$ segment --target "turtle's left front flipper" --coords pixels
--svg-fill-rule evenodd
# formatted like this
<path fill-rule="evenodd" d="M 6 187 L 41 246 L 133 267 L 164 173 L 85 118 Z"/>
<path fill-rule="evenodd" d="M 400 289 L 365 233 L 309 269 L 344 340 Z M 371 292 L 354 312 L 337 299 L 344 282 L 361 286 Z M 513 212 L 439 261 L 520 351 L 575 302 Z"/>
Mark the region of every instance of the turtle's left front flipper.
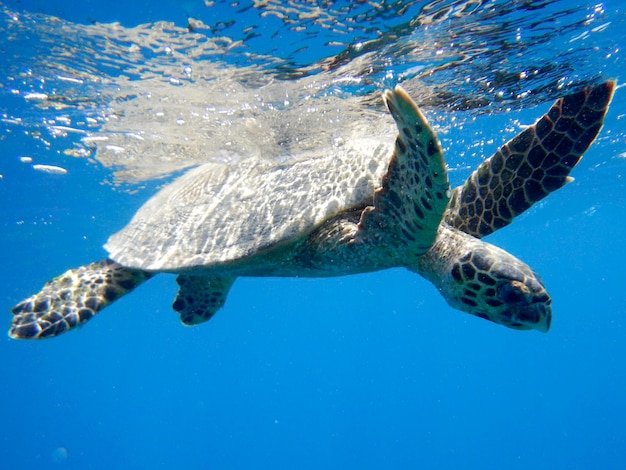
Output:
<path fill-rule="evenodd" d="M 41 291 L 16 305 L 11 312 L 15 315 L 8 335 L 15 339 L 37 339 L 55 336 L 88 321 L 102 309 L 132 290 L 152 276 L 152 274 L 145 271 L 127 268 L 107 259 L 72 269 L 46 283 Z"/>
<path fill-rule="evenodd" d="M 500 148 L 496 153 L 477 168 L 462 186 L 457 187 L 454 191 L 444 219 L 450 225 L 471 235 L 481 238 L 507 225 L 518 215 L 549 194 L 565 185 L 571 179 L 568 175 L 597 136 L 601 128 L 615 88 L 615 81 L 608 81 L 601 84 L 587 87 L 581 91 L 557 100 L 547 113 L 534 125 L 529 127 Z"/>

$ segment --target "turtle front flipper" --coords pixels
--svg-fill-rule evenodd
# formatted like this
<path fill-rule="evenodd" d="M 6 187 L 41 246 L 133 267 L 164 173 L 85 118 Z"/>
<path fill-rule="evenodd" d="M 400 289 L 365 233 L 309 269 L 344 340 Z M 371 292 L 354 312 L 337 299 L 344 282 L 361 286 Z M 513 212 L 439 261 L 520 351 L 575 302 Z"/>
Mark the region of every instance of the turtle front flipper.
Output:
<path fill-rule="evenodd" d="M 180 314 L 181 322 L 186 325 L 195 325 L 207 321 L 224 305 L 229 291 L 236 278 L 234 277 L 210 277 L 194 275 L 179 275 L 176 281 L 179 286 L 179 290 L 176 298 L 172 306 L 174 310 Z"/>
<path fill-rule="evenodd" d="M 364 211 L 359 226 L 368 235 L 381 239 L 382 244 L 393 247 L 396 253 L 404 253 L 403 257 L 421 256 L 428 250 L 436 238 L 437 230 L 449 199 L 450 194 L 447 171 L 440 143 L 434 131 L 411 98 L 401 87 L 397 86 L 393 91 L 385 91 L 384 98 L 388 109 L 395 121 L 399 131 L 395 144 L 395 149 L 386 174 L 382 182 L 382 187 L 375 192 L 374 205 Z"/>
<path fill-rule="evenodd" d="M 518 215 L 549 194 L 571 181 L 569 174 L 599 133 L 615 87 L 615 81 L 608 81 L 601 84 L 587 87 L 581 91 L 557 100 L 547 113 L 535 124 L 526 129 L 500 148 L 496 153 L 477 168 L 462 186 L 457 187 L 454 191 L 444 219 L 448 224 L 473 236 L 483 237 L 507 225 Z"/>
<path fill-rule="evenodd" d="M 55 336 L 82 324 L 89 320 L 101 310 L 116 300 L 134 289 L 153 275 L 145 271 L 126 268 L 108 259 L 70 270 L 46 283 L 41 291 L 16 305 L 12 310 L 14 318 L 8 335 L 16 339 L 37 339 Z"/>

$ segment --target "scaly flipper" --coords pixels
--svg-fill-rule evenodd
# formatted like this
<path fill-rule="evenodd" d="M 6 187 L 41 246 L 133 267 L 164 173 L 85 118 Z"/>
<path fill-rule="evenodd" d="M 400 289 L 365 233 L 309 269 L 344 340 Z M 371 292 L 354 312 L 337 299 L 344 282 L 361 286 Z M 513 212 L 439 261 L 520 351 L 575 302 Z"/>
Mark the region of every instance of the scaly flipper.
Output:
<path fill-rule="evenodd" d="M 70 270 L 46 283 L 41 291 L 16 305 L 11 311 L 14 315 L 9 334 L 14 339 L 37 339 L 55 336 L 87 321 L 108 305 L 129 292 L 151 277 L 151 273 L 140 270 L 126 268 L 108 259 Z"/>
<path fill-rule="evenodd" d="M 407 260 L 424 254 L 434 242 L 438 227 L 450 196 L 447 172 L 441 146 L 435 133 L 412 99 L 401 87 L 397 86 L 393 91 L 385 91 L 384 98 L 387 106 L 397 125 L 399 132 L 395 145 L 395 150 L 381 188 L 376 191 L 374 198 L 374 205 L 363 212 L 360 227 L 370 236 L 374 234 L 384 239 L 384 244 L 403 251 Z"/>
<path fill-rule="evenodd" d="M 188 275 L 179 275 L 176 280 L 179 286 L 179 291 L 175 300 L 172 306 L 174 310 L 180 314 L 181 322 L 186 325 L 195 325 L 207 321 L 224 305 L 229 291 L 235 280 L 235 277 L 212 277 Z"/>
<path fill-rule="evenodd" d="M 547 113 L 534 125 L 529 127 L 500 148 L 496 153 L 477 168 L 462 186 L 457 187 L 454 191 L 444 218 L 449 225 L 476 237 L 481 238 L 507 225 L 517 216 L 546 196 L 571 181 L 569 174 L 599 133 L 615 87 L 615 81 L 608 81 L 602 84 L 588 87 L 581 91 L 557 100 Z"/>

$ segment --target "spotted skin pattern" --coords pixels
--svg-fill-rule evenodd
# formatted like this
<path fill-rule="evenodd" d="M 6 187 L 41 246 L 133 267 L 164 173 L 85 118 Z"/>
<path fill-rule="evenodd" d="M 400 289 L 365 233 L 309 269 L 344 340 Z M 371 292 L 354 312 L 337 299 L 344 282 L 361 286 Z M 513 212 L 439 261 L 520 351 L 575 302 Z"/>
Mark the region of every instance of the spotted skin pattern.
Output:
<path fill-rule="evenodd" d="M 126 268 L 108 259 L 70 270 L 46 283 L 43 289 L 38 293 L 21 302 L 12 309 L 13 322 L 8 335 L 14 338 L 44 338 L 57 335 L 86 322 L 107 306 L 134 289 L 153 275 L 144 271 Z"/>
<path fill-rule="evenodd" d="M 601 85 L 590 87 L 558 100 L 542 118 L 503 146 L 490 158 L 481 164 L 471 175 L 464 184 L 455 189 L 444 219 L 449 225 L 477 237 L 483 237 L 511 223 L 514 218 L 545 197 L 563 186 L 571 179 L 568 175 L 597 136 L 602 126 L 604 117 L 614 91 L 615 82 L 609 81 Z"/>
<path fill-rule="evenodd" d="M 384 98 L 388 109 L 395 121 L 399 131 L 395 144 L 394 154 L 382 182 L 382 186 L 375 193 L 373 206 L 363 211 L 360 226 L 361 230 L 384 237 L 385 246 L 391 247 L 405 259 L 414 259 L 426 253 L 434 241 L 440 221 L 447 206 L 450 195 L 449 183 L 442 148 L 436 135 L 419 109 L 402 88 L 396 87 L 394 91 L 385 91 Z"/>
<path fill-rule="evenodd" d="M 198 324 L 207 321 L 224 305 L 228 293 L 235 280 L 233 277 L 212 277 L 188 275 L 179 275 L 176 280 L 179 287 L 178 293 L 172 307 L 179 314 L 182 323 L 189 326 Z"/>
<path fill-rule="evenodd" d="M 399 132 L 387 170 L 369 205 L 352 211 L 345 211 L 321 226 L 310 235 L 297 257 L 298 275 L 303 275 L 306 270 L 325 276 L 351 274 L 376 270 L 407 264 L 426 253 L 433 243 L 437 235 L 437 229 L 448 203 L 450 192 L 446 166 L 439 140 L 424 116 L 406 92 L 400 86 L 391 91 L 385 91 L 384 100 Z"/>
<path fill-rule="evenodd" d="M 451 270 L 451 275 L 455 282 L 464 287 L 458 300 L 471 309 L 475 309 L 477 316 L 490 320 L 510 328 L 524 330 L 534 328 L 546 332 L 551 326 L 551 299 L 537 275 L 525 264 L 514 258 L 508 260 L 502 256 L 497 247 L 489 246 L 481 250 L 469 251 L 459 258 Z M 482 308 L 483 301 L 488 308 Z M 527 308 L 532 304 L 536 308 Z"/>
<path fill-rule="evenodd" d="M 442 223 L 439 229 L 439 234 L 433 247 L 409 269 L 417 272 L 437 286 L 450 306 L 507 327 L 520 330 L 534 329 L 547 333 L 551 323 L 551 299 L 538 275 L 527 265 L 512 255 L 493 245 Z"/>
<path fill-rule="evenodd" d="M 565 185 L 571 179 L 568 175 L 598 134 L 613 94 L 615 82 L 609 81 L 583 90 L 558 100 L 542 118 L 502 147 L 489 159 L 482 163 L 463 185 L 454 190 L 436 241 L 426 255 L 420 258 L 413 269 L 437 285 L 450 306 L 514 329 L 536 329 L 547 332 L 551 323 L 551 299 L 538 275 L 522 262 L 502 250 L 479 239 L 510 223 L 512 219 L 549 194 Z"/>
<path fill-rule="evenodd" d="M 540 279 L 526 264 L 504 251 L 479 239 L 511 222 L 514 217 L 568 181 L 568 175 L 599 132 L 616 83 L 605 82 L 559 100 L 544 117 L 501 148 L 493 157 L 483 163 L 449 200 L 448 179 L 441 149 L 435 134 L 409 96 L 400 88 L 385 93 L 385 99 L 400 131 L 392 157 L 386 161 L 378 149 L 347 162 L 352 164 L 370 161 L 369 169 L 357 175 L 358 195 L 339 211 L 335 209 L 353 192 L 352 179 L 341 179 L 315 193 L 323 202 L 327 189 L 343 196 L 322 205 L 321 210 L 330 217 L 315 227 L 286 236 L 292 228 L 269 226 L 280 235 L 272 249 L 251 252 L 240 258 L 217 253 L 218 264 L 198 265 L 184 259 L 166 269 L 129 267 L 107 259 L 70 270 L 45 284 L 41 291 L 15 306 L 9 336 L 18 339 L 47 338 L 76 327 L 160 271 L 178 272 L 179 292 L 173 306 L 187 325 L 204 322 L 223 306 L 230 288 L 237 276 L 299 276 L 326 277 L 403 266 L 433 282 L 452 307 L 515 329 L 549 330 L 551 318 L 551 300 Z M 204 182 L 211 176 L 197 168 L 165 190 L 165 195 L 181 196 L 188 205 L 196 200 L 183 197 L 190 188 L 189 181 Z M 157 217 L 152 225 L 135 224 L 133 230 L 147 240 L 149 233 L 161 237 L 162 246 L 183 245 L 185 240 L 167 239 Z M 280 179 L 280 171 L 288 172 L 292 167 L 262 170 L 257 176 L 293 187 L 294 181 Z M 242 221 L 226 224 L 226 232 L 246 232 Z M 377 181 L 381 163 L 369 155 L 380 156 L 387 165 L 387 172 Z M 211 202 L 210 187 L 203 186 L 196 196 Z M 204 226 L 191 224 L 203 241 L 214 234 L 201 232 Z M 171 220 L 175 235 L 189 220 Z M 167 198 L 163 210 L 173 218 L 177 213 Z M 160 195 L 144 206 L 143 213 L 151 213 L 150 205 L 164 200 Z M 314 162 L 303 162 L 305 168 L 323 172 Z M 143 251 L 129 250 L 140 264 Z M 161 253 L 149 244 L 140 249 Z M 225 188 L 230 195 L 238 187 L 231 185 Z M 310 186 L 297 186 L 300 195 Z M 309 222 L 318 220 L 320 214 L 305 219 Z M 263 208 L 272 215 L 272 206 Z"/>

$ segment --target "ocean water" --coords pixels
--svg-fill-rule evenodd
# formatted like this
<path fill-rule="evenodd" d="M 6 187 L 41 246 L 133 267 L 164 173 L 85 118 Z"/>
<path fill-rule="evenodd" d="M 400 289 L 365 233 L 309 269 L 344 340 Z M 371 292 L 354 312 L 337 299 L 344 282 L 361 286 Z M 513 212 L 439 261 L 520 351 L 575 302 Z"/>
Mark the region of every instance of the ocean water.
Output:
<path fill-rule="evenodd" d="M 67 269 L 106 257 L 102 245 L 154 192 L 186 168 L 208 160 L 232 162 L 252 157 L 283 161 L 329 152 L 340 139 L 392 138 L 395 131 L 379 100 L 381 91 L 400 82 L 423 108 L 442 139 L 453 187 L 462 183 L 474 167 L 525 126 L 539 118 L 556 98 L 610 77 L 619 84 L 600 136 L 571 175 L 576 179 L 487 239 L 519 257 L 540 273 L 553 298 L 553 323 L 549 333 L 511 330 L 452 309 L 430 283 L 403 269 L 329 279 L 238 279 L 224 308 L 208 323 L 185 329 L 170 306 L 177 290 L 173 275 L 157 276 L 77 330 L 43 342 L 0 339 L 0 467 L 10 469 L 152 469 L 345 468 L 619 469 L 626 463 L 626 247 L 626 112 L 625 77 L 626 11 L 621 1 L 535 1 L 331 2 L 133 1 L 127 2 L 33 0 L 0 2 L 0 308 L 8 331 L 12 306 Z M 51 174 L 33 165 L 61 167 Z"/>

